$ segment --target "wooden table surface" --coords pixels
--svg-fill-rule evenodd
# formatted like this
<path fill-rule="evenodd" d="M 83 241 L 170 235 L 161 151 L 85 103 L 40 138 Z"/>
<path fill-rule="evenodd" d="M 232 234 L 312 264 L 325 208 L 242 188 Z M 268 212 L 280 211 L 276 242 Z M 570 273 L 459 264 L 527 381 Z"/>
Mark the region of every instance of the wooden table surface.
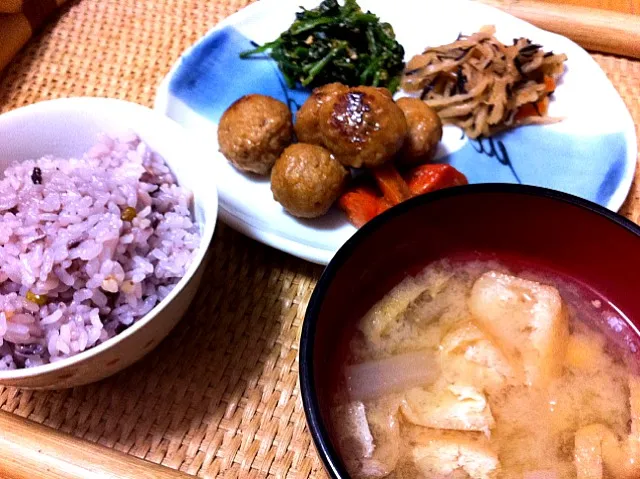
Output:
<path fill-rule="evenodd" d="M 70 477 L 66 470 L 56 477 L 53 473 L 67 465 L 80 473 L 87 462 L 109 466 L 88 443 L 98 443 L 114 454 L 118 451 L 198 477 L 301 479 L 326 477 L 306 428 L 298 382 L 298 340 L 306 306 L 322 269 L 250 240 L 220 223 L 203 285 L 194 305 L 169 338 L 136 365 L 95 385 L 60 391 L 28 391 L 0 386 L 0 409 L 85 441 L 78 444 L 26 429 L 31 423 L 0 427 L 0 442 L 5 454 L 0 456 L 0 478 Z M 68 96 L 109 96 L 152 106 L 157 86 L 182 52 L 215 24 L 253 0 L 70 0 L 40 34 L 33 38 L 0 75 L 0 113 L 39 101 Z M 640 60 L 598 53 L 593 56 L 617 88 L 631 112 L 640 138 Z M 580 5 L 640 15 L 640 0 L 542 0 L 550 3 Z M 640 171 L 622 213 L 640 224 Z M 637 271 L 630 271 L 629 281 L 639 282 Z M 51 455 L 52 444 L 60 455 Z M 516 5 L 518 0 L 502 0 Z"/>
<path fill-rule="evenodd" d="M 596 8 L 640 15 L 640 0 L 541 0 L 549 3 L 562 4 L 566 4 Z"/>

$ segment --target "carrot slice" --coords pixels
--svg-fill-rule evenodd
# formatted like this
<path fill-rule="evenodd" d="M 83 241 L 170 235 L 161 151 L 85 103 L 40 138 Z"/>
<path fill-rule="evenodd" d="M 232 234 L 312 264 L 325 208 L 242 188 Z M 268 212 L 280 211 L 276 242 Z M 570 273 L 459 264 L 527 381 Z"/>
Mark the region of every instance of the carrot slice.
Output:
<path fill-rule="evenodd" d="M 338 203 L 339 207 L 345 212 L 350 222 L 358 229 L 376 216 L 390 207 L 388 203 L 378 196 L 374 189 L 366 186 L 357 186 L 347 191 L 339 198 Z"/>
<path fill-rule="evenodd" d="M 552 93 L 555 91 L 556 87 L 556 83 L 554 78 L 550 76 L 546 75 L 544 76 L 545 92 L 548 93 Z"/>
<path fill-rule="evenodd" d="M 468 184 L 466 176 L 450 165 L 446 164 L 425 164 L 413 169 L 407 174 L 406 179 L 407 183 L 412 195 L 416 196 L 441 189 L 453 186 Z"/>
<path fill-rule="evenodd" d="M 542 116 L 546 115 L 548 111 L 549 103 L 549 99 L 547 95 L 537 102 L 537 112 Z"/>
<path fill-rule="evenodd" d="M 535 116 L 539 116 L 534 103 L 527 103 L 520 107 L 515 115 L 514 120 L 520 120 L 528 117 Z"/>
<path fill-rule="evenodd" d="M 411 193 L 406 183 L 398 171 L 393 164 L 388 163 L 373 169 L 372 170 L 373 175 L 385 199 L 393 206 L 398 204 L 411 197 Z"/>
<path fill-rule="evenodd" d="M 518 110 L 514 118 L 517 120 L 533 116 L 543 116 L 547 114 L 549 103 L 549 99 L 547 95 L 535 103 L 528 103 L 521 106 Z"/>
<path fill-rule="evenodd" d="M 380 214 L 391 208 L 392 206 L 386 199 L 382 197 L 383 198 L 378 198 L 379 205 L 378 210 L 378 214 Z"/>
<path fill-rule="evenodd" d="M 515 116 L 515 120 L 519 120 L 525 118 L 533 116 L 544 116 L 548 112 L 549 100 L 548 96 L 555 91 L 556 85 L 554 78 L 550 76 L 545 75 L 544 78 L 545 91 L 546 95 L 538 101 L 522 105 L 518 110 Z"/>
<path fill-rule="evenodd" d="M 338 198 L 338 205 L 345 213 L 350 222 L 359 228 L 375 217 L 398 203 L 411 197 L 452 186 L 467 184 L 467 178 L 455 168 L 447 164 L 425 164 L 410 170 L 406 176 L 406 181 L 394 167 L 389 168 L 381 167 L 375 169 L 374 174 L 380 188 L 385 193 L 385 197 L 380 197 L 378 192 L 372 187 L 368 185 L 359 185 L 351 188 Z"/>

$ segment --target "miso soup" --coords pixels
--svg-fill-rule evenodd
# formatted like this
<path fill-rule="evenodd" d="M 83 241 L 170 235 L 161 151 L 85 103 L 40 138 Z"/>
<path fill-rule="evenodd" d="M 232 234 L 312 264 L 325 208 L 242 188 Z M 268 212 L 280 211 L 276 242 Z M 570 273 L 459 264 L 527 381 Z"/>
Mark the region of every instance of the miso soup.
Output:
<path fill-rule="evenodd" d="M 438 261 L 395 287 L 360 320 L 348 344 L 348 353 L 332 403 L 330 428 L 333 440 L 351 475 L 356 478 L 517 479 L 579 479 L 640 478 L 640 382 L 636 353 L 640 350 L 637 333 L 615 306 L 577 281 L 540 271 L 512 270 L 496 262 Z"/>

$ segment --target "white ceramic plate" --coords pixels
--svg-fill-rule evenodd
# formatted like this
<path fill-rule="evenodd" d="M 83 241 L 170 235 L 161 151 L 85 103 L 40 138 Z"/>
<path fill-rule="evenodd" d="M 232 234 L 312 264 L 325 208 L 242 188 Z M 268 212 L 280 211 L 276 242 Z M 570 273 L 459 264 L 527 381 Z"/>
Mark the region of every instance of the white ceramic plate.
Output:
<path fill-rule="evenodd" d="M 393 26 L 399 42 L 404 46 L 407 60 L 427 47 L 454 41 L 459 33 L 474 33 L 483 25 L 492 24 L 497 27 L 497 37 L 506 43 L 517 37 L 525 36 L 550 51 L 567 53 L 566 71 L 559 84 L 550 107 L 549 115 L 566 117 L 564 121 L 552 125 L 523 127 L 483 142 L 461 139 L 460 129 L 446 126 L 438 157 L 461 170 L 472 183 L 495 182 L 524 183 L 564 191 L 596 202 L 612 210 L 618 210 L 628 193 L 635 169 L 637 148 L 633 121 L 618 93 L 591 56 L 571 40 L 542 30 L 505 13 L 478 3 L 463 1 L 360 0 L 361 7 L 372 11 Z M 261 0 L 223 21 L 186 52 L 161 84 L 156 100 L 156 108 L 190 129 L 200 134 L 216 148 L 217 123 L 223 111 L 236 99 L 248 93 L 263 93 L 288 102 L 294 112 L 308 94 L 307 90 L 288 90 L 275 63 L 269 59 L 240 60 L 238 53 L 275 38 L 290 26 L 300 5 L 309 8 L 316 7 L 320 0 Z M 269 182 L 239 173 L 220 155 L 209 160 L 215 163 L 219 187 L 221 218 L 236 229 L 260 241 L 310 261 L 326 264 L 337 250 L 355 231 L 341 212 L 334 210 L 323 218 L 303 221 L 290 217 L 272 197 Z"/>

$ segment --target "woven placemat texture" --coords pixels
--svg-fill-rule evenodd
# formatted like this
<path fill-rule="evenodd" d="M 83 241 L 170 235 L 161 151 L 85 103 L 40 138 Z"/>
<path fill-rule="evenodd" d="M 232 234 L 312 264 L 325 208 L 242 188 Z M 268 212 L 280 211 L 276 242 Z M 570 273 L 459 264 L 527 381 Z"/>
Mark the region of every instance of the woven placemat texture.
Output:
<path fill-rule="evenodd" d="M 297 356 L 299 335 L 305 308 L 321 269 L 252 241 L 220 224 L 217 230 L 205 280 L 194 304 L 171 336 L 142 361 L 120 374 L 95 385 L 57 392 L 32 392 L 0 387 L 0 406 L 5 410 L 89 440 L 201 477 L 325 477 L 306 429 L 297 381 L 298 369 Z M 117 97 L 151 106 L 158 83 L 183 51 L 221 19 L 248 4 L 247 0 L 178 0 L 170 1 L 108 0 L 70 0 L 42 33 L 33 39 L 0 75 L 0 112 L 46 99 L 81 95 Z M 594 54 L 624 98 L 636 124 L 640 126 L 640 62 Z M 636 183 L 622 212 L 636 221 L 640 221 L 640 181 Z"/>

